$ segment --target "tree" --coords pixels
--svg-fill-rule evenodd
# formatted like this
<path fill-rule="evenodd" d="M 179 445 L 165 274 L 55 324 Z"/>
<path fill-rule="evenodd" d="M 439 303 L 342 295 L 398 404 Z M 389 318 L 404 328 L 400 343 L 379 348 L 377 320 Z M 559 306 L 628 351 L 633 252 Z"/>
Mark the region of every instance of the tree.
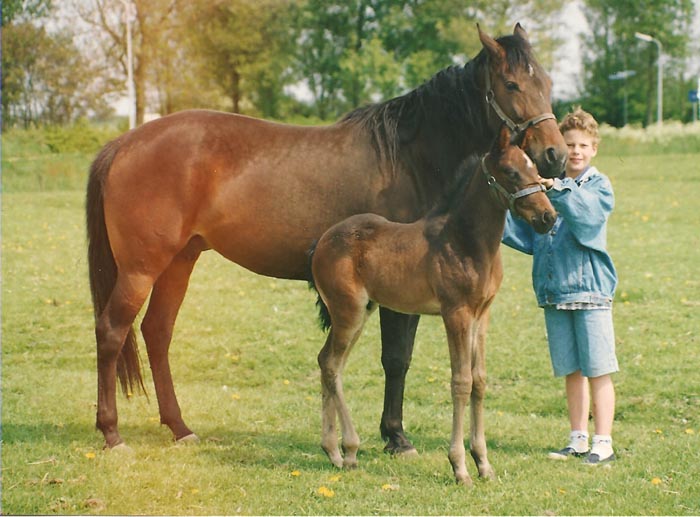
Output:
<path fill-rule="evenodd" d="M 95 0 L 88 5 L 78 0 L 73 0 L 73 8 L 80 18 L 92 28 L 92 34 L 97 37 L 103 61 L 119 68 L 123 85 L 128 74 L 127 65 L 127 35 L 125 19 L 125 2 L 133 6 L 134 13 L 132 38 L 133 60 L 133 75 L 136 99 L 136 124 L 143 123 L 147 102 L 149 75 L 152 70 L 152 63 L 163 50 L 161 43 L 163 35 L 173 23 L 178 9 L 185 0 L 125 0 L 121 2 L 113 0 Z"/>
<path fill-rule="evenodd" d="M 631 0 L 586 0 L 586 15 L 591 31 L 583 46 L 589 51 L 583 58 L 586 82 L 584 101 L 588 109 L 595 112 L 598 119 L 619 126 L 623 125 L 623 86 L 628 94 L 628 108 L 630 120 L 642 120 L 649 124 L 654 121 L 656 92 L 657 54 L 656 46 L 638 40 L 634 37 L 635 31 L 651 35 L 663 43 L 665 62 L 665 81 L 674 83 L 687 52 L 693 9 L 692 0 L 650 0 L 643 2 Z M 621 83 L 613 82 L 608 77 L 622 70 L 633 70 L 637 74 Z M 664 116 L 681 118 L 682 114 L 677 111 L 677 103 L 664 102 Z M 665 99 L 675 88 L 668 88 L 664 93 Z"/>
<path fill-rule="evenodd" d="M 92 69 L 74 45 L 71 34 L 65 31 L 53 35 L 39 24 L 39 17 L 50 13 L 50 2 L 33 1 L 21 4 L 14 2 L 7 11 L 3 9 L 2 54 L 2 88 L 3 124 L 10 125 L 18 123 L 24 126 L 43 124 L 65 124 L 106 109 L 100 97 L 89 94 Z"/>
<path fill-rule="evenodd" d="M 264 116 L 273 117 L 279 116 L 279 100 L 282 94 L 285 77 L 288 72 L 291 43 L 289 28 L 290 2 L 278 0 L 217 0 L 192 3 L 188 18 L 188 25 L 196 28 L 193 40 L 196 54 L 200 57 L 219 88 L 228 97 L 232 111 L 241 112 L 244 108 L 257 111 Z"/>

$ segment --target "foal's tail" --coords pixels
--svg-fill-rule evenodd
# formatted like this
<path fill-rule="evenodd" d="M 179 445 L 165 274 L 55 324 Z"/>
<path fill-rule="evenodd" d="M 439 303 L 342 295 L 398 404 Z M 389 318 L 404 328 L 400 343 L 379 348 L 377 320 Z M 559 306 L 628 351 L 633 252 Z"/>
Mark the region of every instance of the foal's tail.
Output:
<path fill-rule="evenodd" d="M 91 165 L 87 188 L 86 211 L 89 277 L 95 318 L 96 322 L 105 308 L 116 283 L 117 275 L 117 267 L 111 248 L 105 222 L 103 189 L 105 180 L 120 145 L 120 140 L 118 139 L 107 144 L 100 152 Z M 141 373 L 141 365 L 133 326 L 129 331 L 117 362 L 117 372 L 122 390 L 127 397 L 137 388 L 146 393 Z"/>
<path fill-rule="evenodd" d="M 317 298 L 316 305 L 319 311 L 319 324 L 323 331 L 329 330 L 331 326 L 331 319 L 329 311 L 326 305 L 323 301 L 316 287 L 312 271 L 311 265 L 318 241 L 314 241 L 307 253 L 308 257 L 308 282 L 309 288 L 317 292 Z"/>

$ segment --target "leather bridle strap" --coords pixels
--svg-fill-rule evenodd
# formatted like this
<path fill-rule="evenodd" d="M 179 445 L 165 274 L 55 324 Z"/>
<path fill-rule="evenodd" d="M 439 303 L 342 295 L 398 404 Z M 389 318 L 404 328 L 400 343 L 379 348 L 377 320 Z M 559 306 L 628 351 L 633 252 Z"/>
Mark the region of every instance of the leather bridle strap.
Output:
<path fill-rule="evenodd" d="M 512 193 L 508 192 L 502 185 L 500 185 L 493 175 L 489 172 L 485 162 L 488 154 L 485 154 L 481 161 L 481 169 L 486 178 L 488 185 L 502 195 L 507 201 L 509 210 L 515 215 L 515 204 L 516 200 L 538 192 L 543 192 L 547 190 L 542 184 L 538 183 Z"/>
<path fill-rule="evenodd" d="M 556 120 L 554 113 L 546 113 L 539 115 L 519 124 L 515 123 L 511 118 L 507 116 L 496 101 L 494 92 L 491 85 L 490 74 L 490 67 L 487 60 L 485 79 L 486 94 L 485 98 L 487 102 L 492 108 L 502 122 L 506 124 L 512 132 L 519 133 L 526 131 L 530 127 L 535 125 L 545 120 L 552 119 Z"/>

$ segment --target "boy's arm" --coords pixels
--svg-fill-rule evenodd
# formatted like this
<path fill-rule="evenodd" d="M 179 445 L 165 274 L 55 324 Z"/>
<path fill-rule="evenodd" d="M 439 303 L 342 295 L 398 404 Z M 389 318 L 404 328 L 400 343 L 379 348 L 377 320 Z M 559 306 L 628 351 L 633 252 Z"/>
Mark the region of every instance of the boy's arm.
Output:
<path fill-rule="evenodd" d="M 601 174 L 596 174 L 592 178 L 578 187 L 572 178 L 555 179 L 553 185 L 547 193 L 552 203 L 561 217 L 563 217 L 573 235 L 582 245 L 594 249 L 605 250 L 606 244 L 605 224 L 614 206 L 614 197 L 612 187 L 608 178 Z"/>
<path fill-rule="evenodd" d="M 510 247 L 527 254 L 532 255 L 533 251 L 534 231 L 531 226 L 524 221 L 516 218 L 508 210 L 502 242 Z"/>

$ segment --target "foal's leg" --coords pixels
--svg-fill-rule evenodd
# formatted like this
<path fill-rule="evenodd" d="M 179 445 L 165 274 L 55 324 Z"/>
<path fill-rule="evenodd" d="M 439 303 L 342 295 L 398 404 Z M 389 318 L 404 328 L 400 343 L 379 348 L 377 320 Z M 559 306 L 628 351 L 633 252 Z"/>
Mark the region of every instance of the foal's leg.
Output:
<path fill-rule="evenodd" d="M 483 417 L 483 401 L 486 389 L 486 364 L 485 341 L 489 320 L 488 309 L 476 323 L 475 335 L 475 345 L 473 350 L 472 371 L 471 416 L 471 430 L 470 449 L 471 455 L 478 469 L 480 478 L 495 479 L 495 472 L 488 460 Z"/>
<path fill-rule="evenodd" d="M 318 357 L 318 362 L 321 369 L 322 395 L 322 447 L 333 464 L 339 467 L 353 468 L 357 466 L 357 452 L 361 441 L 355 429 L 344 397 L 342 381 L 342 371 L 350 351 L 360 335 L 366 318 L 363 304 L 353 301 L 346 303 L 346 299 L 337 303 L 342 309 L 342 314 L 338 314 L 329 306 L 332 322 L 331 330 L 325 344 Z M 344 458 L 340 454 L 335 427 L 336 413 L 340 422 Z"/>
<path fill-rule="evenodd" d="M 462 308 L 443 315 L 447 336 L 450 358 L 452 376 L 451 381 L 451 391 L 453 406 L 452 436 L 448 457 L 452 466 L 457 483 L 472 486 L 472 481 L 466 469 L 466 452 L 464 444 L 464 421 L 466 405 L 472 390 L 472 359 L 473 335 L 472 331 L 473 317 L 470 311 L 466 308 Z"/>
<path fill-rule="evenodd" d="M 381 437 L 388 442 L 384 450 L 393 454 L 416 454 L 416 449 L 405 435 L 402 425 L 402 414 L 405 380 L 410 365 L 419 316 L 401 314 L 382 307 L 380 311 L 380 319 L 382 346 L 382 355 L 381 359 L 385 374 L 385 386 L 384 407 L 380 427 Z"/>
<path fill-rule="evenodd" d="M 96 422 L 96 426 L 104 435 L 106 448 L 112 448 L 123 443 L 118 431 L 118 421 L 116 397 L 117 371 L 117 361 L 128 333 L 153 284 L 153 279 L 149 276 L 120 274 L 106 306 L 96 323 L 96 329 L 98 388 Z"/>
<path fill-rule="evenodd" d="M 189 429 L 182 419 L 173 384 L 168 356 L 175 321 L 186 292 L 190 275 L 200 252 L 185 250 L 175 257 L 169 267 L 161 274 L 154 287 L 147 312 L 141 326 L 142 333 L 145 341 L 159 407 L 160 422 L 170 428 L 176 441 L 197 440 L 197 436 Z"/>

